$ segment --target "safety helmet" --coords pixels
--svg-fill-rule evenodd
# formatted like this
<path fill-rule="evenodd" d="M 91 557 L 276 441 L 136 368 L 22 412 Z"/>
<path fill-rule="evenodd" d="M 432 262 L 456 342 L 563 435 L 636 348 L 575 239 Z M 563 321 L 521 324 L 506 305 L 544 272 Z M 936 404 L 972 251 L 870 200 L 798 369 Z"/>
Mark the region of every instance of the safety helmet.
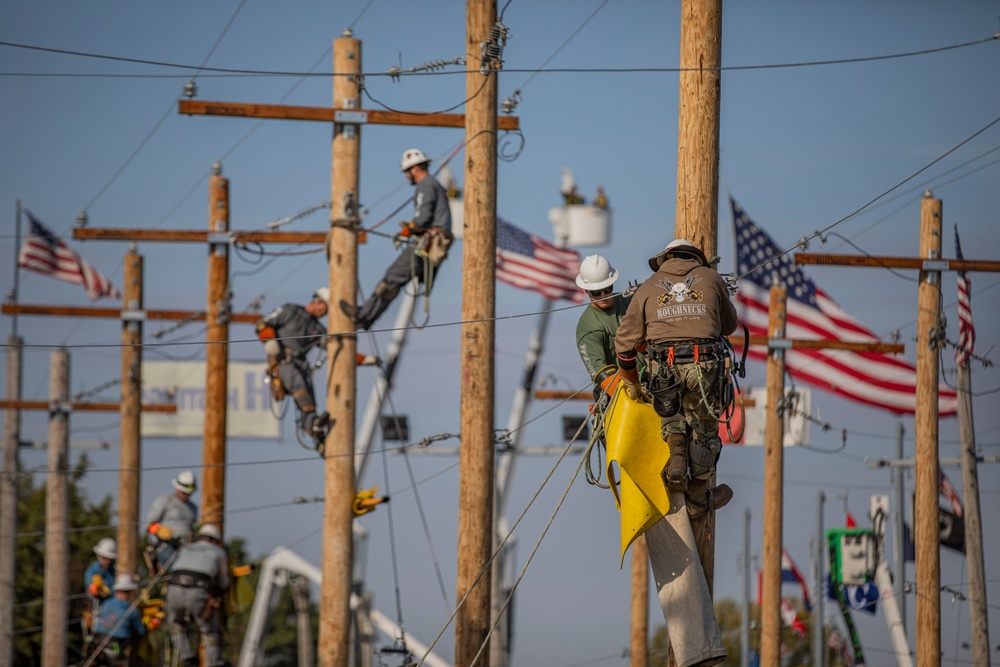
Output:
<path fill-rule="evenodd" d="M 330 293 L 329 288 L 325 287 L 320 287 L 313 293 L 313 298 L 321 300 L 325 304 L 329 307 L 329 301 Z"/>
<path fill-rule="evenodd" d="M 618 272 L 612 267 L 607 259 L 597 253 L 586 257 L 581 263 L 580 270 L 575 283 L 582 289 L 590 291 L 598 290 L 611 286 L 618 277 Z"/>
<path fill-rule="evenodd" d="M 98 556 L 114 560 L 117 556 L 117 548 L 116 541 L 111 538 L 102 538 L 93 549 L 94 553 Z"/>
<path fill-rule="evenodd" d="M 687 240 L 681 239 L 675 239 L 666 245 L 664 250 L 650 258 L 648 263 L 650 267 L 654 272 L 659 270 L 660 267 L 667 258 L 667 255 L 674 251 L 681 251 L 689 253 L 696 256 L 704 266 L 708 266 L 708 262 L 702 250 Z"/>
<path fill-rule="evenodd" d="M 172 481 L 174 488 L 184 493 L 190 494 L 194 493 L 197 488 L 196 480 L 193 472 L 189 470 L 185 470 L 178 474 Z"/>
<path fill-rule="evenodd" d="M 126 591 L 137 590 L 139 586 L 133 575 L 128 573 L 122 573 L 117 575 L 114 586 L 114 591 Z"/>
<path fill-rule="evenodd" d="M 405 151 L 402 156 L 401 163 L 401 171 L 405 173 L 409 169 L 414 166 L 431 162 L 431 161 L 420 149 L 412 148 Z"/>
<path fill-rule="evenodd" d="M 204 524 L 199 529 L 197 533 L 198 537 L 207 537 L 221 543 L 221 533 L 218 527 L 214 524 Z"/>

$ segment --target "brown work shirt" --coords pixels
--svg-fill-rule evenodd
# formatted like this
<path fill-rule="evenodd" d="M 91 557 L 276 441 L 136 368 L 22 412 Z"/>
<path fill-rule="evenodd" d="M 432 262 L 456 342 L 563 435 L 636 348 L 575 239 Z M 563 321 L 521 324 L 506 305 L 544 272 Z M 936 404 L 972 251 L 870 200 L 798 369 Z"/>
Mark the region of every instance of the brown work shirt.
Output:
<path fill-rule="evenodd" d="M 666 341 L 713 339 L 733 333 L 739 325 L 736 310 L 729 297 L 725 282 L 716 270 L 705 266 L 696 260 L 675 258 L 666 260 L 655 273 L 640 286 L 634 295 L 615 337 L 616 354 L 626 354 L 635 350 L 644 342 L 654 343 Z"/>

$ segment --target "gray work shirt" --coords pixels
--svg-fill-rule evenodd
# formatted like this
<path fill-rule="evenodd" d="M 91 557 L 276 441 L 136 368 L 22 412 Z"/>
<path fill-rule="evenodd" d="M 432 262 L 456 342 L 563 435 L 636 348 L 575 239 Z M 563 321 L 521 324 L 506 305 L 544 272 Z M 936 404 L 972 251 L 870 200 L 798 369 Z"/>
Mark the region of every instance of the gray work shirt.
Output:
<path fill-rule="evenodd" d="M 301 305 L 286 303 L 273 311 L 262 320 L 274 329 L 282 345 L 293 352 L 298 353 L 316 343 L 319 336 L 326 336 L 327 328 L 319 320 L 308 313 Z"/>
<path fill-rule="evenodd" d="M 147 527 L 155 522 L 170 528 L 175 538 L 184 538 L 190 533 L 198 515 L 198 508 L 190 499 L 183 501 L 174 493 L 161 496 L 155 499 L 153 504 L 147 514 L 145 523 Z"/>
<path fill-rule="evenodd" d="M 451 214 L 446 191 L 443 187 L 429 172 L 415 187 L 414 199 L 415 209 L 413 223 L 416 228 L 423 229 L 431 226 L 450 234 L 452 230 Z"/>
<path fill-rule="evenodd" d="M 181 572 L 196 573 L 208 576 L 212 580 L 215 587 L 220 590 L 227 590 L 230 584 L 227 552 L 219 545 L 205 539 L 199 539 L 183 546 L 179 551 L 171 567 L 171 572 Z"/>

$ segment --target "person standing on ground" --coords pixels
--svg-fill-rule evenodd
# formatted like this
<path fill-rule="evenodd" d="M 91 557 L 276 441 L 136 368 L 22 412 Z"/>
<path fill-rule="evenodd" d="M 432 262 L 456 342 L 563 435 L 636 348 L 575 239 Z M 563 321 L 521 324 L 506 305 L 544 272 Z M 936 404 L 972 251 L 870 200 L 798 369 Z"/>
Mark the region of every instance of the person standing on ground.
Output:
<path fill-rule="evenodd" d="M 276 399 L 282 400 L 286 393 L 291 393 L 298 410 L 300 428 L 313 438 L 316 449 L 322 453 L 327 435 L 329 420 L 327 413 L 317 414 L 312 372 L 307 357 L 308 351 L 326 339 L 328 329 L 318 320 L 328 313 L 329 289 L 321 286 L 314 293 L 311 301 L 304 306 L 288 303 L 277 308 L 258 322 L 256 329 L 259 339 L 264 343 L 268 366 L 268 374 L 273 382 L 272 391 Z"/>
<path fill-rule="evenodd" d="M 141 613 L 134 606 L 138 585 L 133 575 L 129 573 L 120 573 L 114 583 L 114 595 L 102 604 L 95 624 L 95 635 L 91 645 L 111 659 L 113 665 L 122 667 L 135 664 L 136 641 L 146 635 L 146 627 L 143 623 Z"/>
<path fill-rule="evenodd" d="M 622 378 L 633 395 L 639 392 L 636 358 L 638 348 L 645 342 L 649 373 L 646 388 L 662 424 L 662 437 L 669 445 L 670 455 L 665 476 L 668 489 L 687 492 L 689 514 L 721 506 L 732 498 L 732 490 L 725 484 L 709 491 L 706 487 L 721 452 L 721 441 L 718 435 L 718 416 L 722 412 L 720 384 L 725 378 L 724 364 L 726 349 L 722 336 L 733 333 L 738 325 L 738 319 L 724 280 L 709 264 L 702 250 L 685 240 L 676 238 L 648 262 L 655 273 L 638 288 L 618 330 L 615 346 Z"/>
<path fill-rule="evenodd" d="M 170 581 L 166 596 L 166 610 L 172 641 L 182 666 L 189 667 L 199 664 L 197 654 L 189 639 L 188 633 L 192 625 L 196 626 L 200 634 L 205 658 L 205 667 L 217 667 L 222 665 L 219 610 L 223 595 L 230 586 L 228 555 L 221 544 L 221 532 L 215 524 L 206 524 L 200 527 L 195 540 L 183 546 L 170 570 Z"/>
<path fill-rule="evenodd" d="M 369 298 L 360 307 L 341 299 L 339 306 L 359 329 L 368 330 L 390 305 L 401 289 L 415 276 L 425 287 L 426 293 L 430 293 L 437 270 L 446 257 L 453 239 L 451 214 L 445 189 L 428 170 L 430 160 L 420 149 L 412 148 L 404 151 L 400 166 L 410 183 L 414 186 L 414 220 L 403 223 L 401 232 L 393 242 L 397 247 L 405 242 L 405 247 L 388 269 Z"/>

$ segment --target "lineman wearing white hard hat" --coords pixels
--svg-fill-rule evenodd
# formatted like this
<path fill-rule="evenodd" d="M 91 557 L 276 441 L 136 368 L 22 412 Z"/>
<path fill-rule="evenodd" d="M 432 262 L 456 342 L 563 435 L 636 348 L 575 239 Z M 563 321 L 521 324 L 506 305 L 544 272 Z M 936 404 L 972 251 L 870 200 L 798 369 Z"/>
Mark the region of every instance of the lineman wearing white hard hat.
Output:
<path fill-rule="evenodd" d="M 604 256 L 595 253 L 582 260 L 576 284 L 586 292 L 591 304 L 582 312 L 576 328 L 577 349 L 590 377 L 595 384 L 594 391 L 595 400 L 603 408 L 614 393 L 618 379 L 614 342 L 616 333 L 631 300 L 631 295 L 614 294 L 614 284 L 619 274 Z"/>
<path fill-rule="evenodd" d="M 414 188 L 414 220 L 402 223 L 402 230 L 393 242 L 397 247 L 405 242 L 404 249 L 388 269 L 369 298 L 360 306 L 341 300 L 339 306 L 358 328 L 368 330 L 386 310 L 402 288 L 415 277 L 424 285 L 426 294 L 430 294 L 437 270 L 446 257 L 453 239 L 451 214 L 446 190 L 427 169 L 431 160 L 419 149 L 411 148 L 403 152 L 400 168 Z"/>
<path fill-rule="evenodd" d="M 182 665 L 197 665 L 197 655 L 188 638 L 189 623 L 197 624 L 204 650 L 206 667 L 222 665 L 219 615 L 218 611 L 223 593 L 230 587 L 228 556 L 221 543 L 221 532 L 215 524 L 204 524 L 199 528 L 195 540 L 182 547 L 171 569 L 170 584 L 167 589 L 166 610 L 172 640 Z"/>
<path fill-rule="evenodd" d="M 298 422 L 300 429 L 311 436 L 317 450 L 323 453 L 329 421 L 326 412 L 318 415 L 310 364 L 306 356 L 310 350 L 326 339 L 327 328 L 319 319 L 327 314 L 330 295 L 328 287 L 320 287 L 314 293 L 311 301 L 304 306 L 286 303 L 265 316 L 256 326 L 258 337 L 264 343 L 268 366 L 267 371 L 273 397 L 280 402 L 288 392 L 292 395 L 298 409 Z"/>
<path fill-rule="evenodd" d="M 163 568 L 169 567 L 170 562 L 181 543 L 189 537 L 198 515 L 198 506 L 190 500 L 197 489 L 197 481 L 191 469 L 180 472 L 171 482 L 174 492 L 162 495 L 155 499 L 145 518 L 146 530 L 158 567 Z"/>
<path fill-rule="evenodd" d="M 689 467 L 692 487 L 688 495 L 689 507 L 699 505 L 706 491 L 705 485 L 712 476 L 721 447 L 718 431 L 718 416 L 722 410 L 720 402 L 720 380 L 724 375 L 725 346 L 721 336 L 733 333 L 738 325 L 737 314 L 722 277 L 708 263 L 702 250 L 686 240 L 676 239 L 648 261 L 655 273 L 639 287 L 618 332 L 615 344 L 623 379 L 634 388 L 639 380 L 635 367 L 636 350 L 645 343 L 650 373 L 647 386 L 653 405 L 661 419 L 663 439 L 669 444 L 671 456 L 666 473 L 668 488 L 687 491 Z M 729 487 L 719 487 L 729 497 L 717 497 L 719 507 L 732 496 Z"/>
<path fill-rule="evenodd" d="M 141 612 L 132 605 L 139 586 L 132 574 L 120 573 L 114 582 L 114 596 L 102 604 L 95 623 L 95 634 L 91 641 L 91 645 L 95 650 L 99 648 L 110 665 L 129 665 L 136 648 L 136 640 L 146 634 L 146 627 L 143 623 Z"/>

